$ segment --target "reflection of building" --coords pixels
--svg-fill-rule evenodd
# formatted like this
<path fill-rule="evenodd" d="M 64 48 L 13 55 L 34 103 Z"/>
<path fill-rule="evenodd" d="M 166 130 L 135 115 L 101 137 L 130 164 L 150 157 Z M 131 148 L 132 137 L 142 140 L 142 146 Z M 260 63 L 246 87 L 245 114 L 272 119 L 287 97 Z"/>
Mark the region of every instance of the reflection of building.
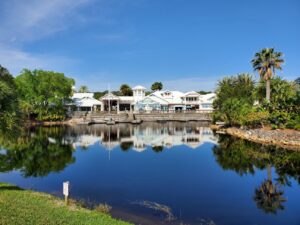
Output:
<path fill-rule="evenodd" d="M 184 93 L 179 91 L 156 91 L 146 96 L 146 88 L 142 86 L 137 86 L 132 89 L 133 91 L 133 96 L 117 96 L 109 92 L 98 100 L 93 98 L 93 93 L 75 93 L 73 97 L 73 103 L 79 111 L 125 111 L 145 111 L 149 112 L 154 111 L 176 111 L 181 110 L 186 111 L 193 110 L 200 111 L 209 111 L 213 110 L 212 103 L 216 95 L 213 93 L 202 95 L 194 91 Z"/>
<path fill-rule="evenodd" d="M 80 126 L 74 127 L 74 133 L 78 133 L 78 137 L 75 142 L 77 146 L 86 146 L 92 145 L 99 141 L 99 142 L 106 150 L 111 150 L 119 146 L 124 150 L 131 148 L 136 151 L 141 152 L 146 150 L 147 146 L 153 146 L 151 147 L 159 146 L 167 148 L 180 145 L 185 145 L 194 149 L 207 142 L 217 144 L 217 139 L 209 127 L 205 127 L 198 123 L 180 123 L 173 122 L 171 123 L 144 123 L 138 126 L 136 126 L 129 124 L 119 124 L 112 126 L 100 125 L 102 124 L 87 127 L 85 126 Z"/>

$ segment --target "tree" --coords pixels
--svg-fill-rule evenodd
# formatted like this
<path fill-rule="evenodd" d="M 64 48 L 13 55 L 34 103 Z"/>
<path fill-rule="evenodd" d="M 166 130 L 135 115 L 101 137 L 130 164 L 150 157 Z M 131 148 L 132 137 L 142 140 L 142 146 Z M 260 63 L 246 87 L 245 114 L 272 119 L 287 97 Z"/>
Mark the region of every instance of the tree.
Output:
<path fill-rule="evenodd" d="M 239 74 L 235 76 L 227 77 L 218 82 L 216 92 L 216 98 L 213 103 L 213 106 L 215 110 L 213 116 L 215 120 L 221 120 L 226 122 L 230 125 L 238 125 L 242 124 L 242 121 L 246 114 L 251 111 L 254 101 L 254 96 L 253 94 L 255 86 L 255 83 L 251 75 L 247 74 Z"/>
<path fill-rule="evenodd" d="M 202 91 L 198 91 L 198 92 L 200 95 L 204 95 L 212 93 L 211 91 L 206 91 L 200 90 Z"/>
<path fill-rule="evenodd" d="M 274 128 L 280 127 L 284 128 L 287 124 L 291 128 L 300 128 L 300 99 L 297 90 L 297 86 L 294 82 L 290 82 L 279 77 L 274 77 L 270 79 L 272 97 L 269 102 L 263 102 L 265 90 L 265 85 L 261 82 L 257 84 L 256 91 L 256 95 L 258 100 L 262 102 L 263 107 L 268 110 L 270 115 L 269 120 Z"/>
<path fill-rule="evenodd" d="M 85 93 L 89 92 L 89 90 L 87 86 L 83 85 L 81 87 L 80 85 L 78 92 L 81 93 Z"/>
<path fill-rule="evenodd" d="M 283 53 L 274 51 L 274 48 L 265 48 L 260 51 L 260 52 L 256 53 L 253 60 L 251 61 L 253 66 L 254 70 L 258 72 L 262 80 L 263 79 L 266 83 L 266 101 L 270 101 L 271 90 L 270 87 L 270 80 L 275 74 L 275 70 L 282 70 L 281 66 L 284 61 L 282 58 L 283 54 Z"/>
<path fill-rule="evenodd" d="M 120 91 L 121 95 L 126 96 L 132 96 L 133 94 L 133 92 L 130 86 L 126 84 L 122 84 L 120 87 Z"/>
<path fill-rule="evenodd" d="M 13 128 L 17 123 L 18 117 L 19 115 L 18 98 L 17 94 L 15 81 L 13 77 L 6 68 L 5 68 L 0 65 L 0 131 L 12 130 Z"/>
<path fill-rule="evenodd" d="M 26 69 L 21 72 L 21 74 L 16 77 L 16 84 L 18 93 L 21 103 L 21 110 L 29 116 L 31 115 L 35 116 L 40 120 L 63 120 L 65 117 L 65 110 L 64 105 L 69 99 L 72 93 L 72 87 L 74 84 L 74 80 L 70 78 L 64 76 L 64 74 L 50 71 L 37 70 L 31 71 Z"/>
<path fill-rule="evenodd" d="M 163 84 L 160 82 L 154 82 L 151 87 L 152 92 L 153 91 L 162 90 L 163 88 Z"/>
<path fill-rule="evenodd" d="M 99 99 L 103 96 L 108 93 L 107 89 L 106 91 L 100 92 L 94 92 L 94 97 L 95 99 Z"/>

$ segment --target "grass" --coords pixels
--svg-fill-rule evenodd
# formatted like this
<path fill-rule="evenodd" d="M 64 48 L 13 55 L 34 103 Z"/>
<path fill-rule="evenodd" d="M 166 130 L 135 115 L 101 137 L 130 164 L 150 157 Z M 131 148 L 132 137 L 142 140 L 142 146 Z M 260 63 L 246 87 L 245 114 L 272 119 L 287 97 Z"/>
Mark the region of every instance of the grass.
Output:
<path fill-rule="evenodd" d="M 131 223 L 124 222 L 113 218 L 107 214 L 83 208 L 71 202 L 68 206 L 64 206 L 64 201 L 58 198 L 48 194 L 28 190 L 24 190 L 12 185 L 4 183 L 0 183 L 0 225 L 25 225 L 29 224 L 44 225 L 61 225 L 65 224 L 84 225 L 88 224 L 99 225 L 128 225 Z"/>

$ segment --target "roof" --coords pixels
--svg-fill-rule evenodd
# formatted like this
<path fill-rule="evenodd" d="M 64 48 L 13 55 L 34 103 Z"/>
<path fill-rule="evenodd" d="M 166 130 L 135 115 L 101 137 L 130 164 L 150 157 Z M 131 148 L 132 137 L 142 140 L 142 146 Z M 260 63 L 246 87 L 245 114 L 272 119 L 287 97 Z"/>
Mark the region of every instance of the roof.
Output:
<path fill-rule="evenodd" d="M 156 96 L 156 97 L 164 100 L 168 102 L 166 103 L 173 104 L 182 104 L 182 99 L 180 98 L 184 96 L 184 93 L 183 93 L 179 91 L 171 91 L 167 90 L 165 91 L 156 91 L 153 93 L 149 95 L 152 96 Z M 169 92 L 169 96 L 168 94 Z"/>
<path fill-rule="evenodd" d="M 140 85 L 138 85 L 134 87 L 133 86 L 132 90 L 146 90 L 146 88 Z"/>
<path fill-rule="evenodd" d="M 200 100 L 203 102 L 212 102 L 216 96 L 216 94 L 214 93 L 210 93 L 208 94 L 202 95 L 200 96 Z"/>
<path fill-rule="evenodd" d="M 95 105 L 102 105 L 102 103 L 98 100 L 93 98 L 87 97 L 83 97 L 85 98 L 74 98 L 73 101 L 77 107 L 93 107 Z"/>
<path fill-rule="evenodd" d="M 188 96 L 200 96 L 200 94 L 194 91 L 188 91 L 190 92 L 186 92 L 184 95 L 185 97 Z"/>
<path fill-rule="evenodd" d="M 94 93 L 74 93 L 72 97 L 72 99 L 78 98 L 76 99 L 78 99 L 82 98 L 87 97 L 93 98 L 94 97 Z"/>
<path fill-rule="evenodd" d="M 119 96 L 117 96 L 111 93 L 108 93 L 106 94 L 99 99 L 102 100 L 119 100 L 120 99 Z"/>

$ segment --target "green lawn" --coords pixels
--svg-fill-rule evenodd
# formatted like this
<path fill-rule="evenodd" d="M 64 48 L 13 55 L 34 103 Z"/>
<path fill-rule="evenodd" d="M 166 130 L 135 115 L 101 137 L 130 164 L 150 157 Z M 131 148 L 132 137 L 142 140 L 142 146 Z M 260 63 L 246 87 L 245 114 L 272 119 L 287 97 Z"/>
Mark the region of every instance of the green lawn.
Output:
<path fill-rule="evenodd" d="M 41 225 L 51 225 L 70 224 L 79 225 L 83 224 L 102 225 L 129 225 L 129 223 L 114 219 L 109 215 L 91 210 L 85 209 L 76 205 L 72 204 L 68 206 L 64 206 L 64 201 L 58 198 L 48 194 L 26 190 L 24 190 L 12 185 L 4 183 L 0 183 L 0 225 L 30 225 L 34 224 Z"/>

